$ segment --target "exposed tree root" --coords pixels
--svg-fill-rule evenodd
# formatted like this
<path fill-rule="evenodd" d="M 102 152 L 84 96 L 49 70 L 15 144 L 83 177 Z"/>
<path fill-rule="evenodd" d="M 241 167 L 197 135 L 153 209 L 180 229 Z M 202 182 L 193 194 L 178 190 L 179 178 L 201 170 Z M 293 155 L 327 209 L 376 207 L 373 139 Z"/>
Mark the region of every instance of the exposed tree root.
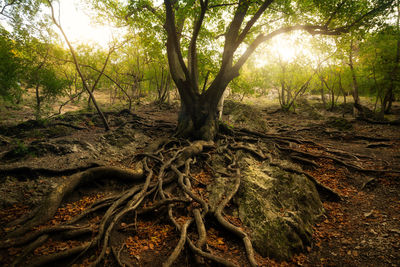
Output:
<path fill-rule="evenodd" d="M 44 266 L 47 264 L 64 259 L 65 259 L 83 252 L 86 251 L 95 246 L 95 244 L 91 243 L 85 243 L 85 244 L 75 247 L 56 253 L 39 257 L 27 263 L 27 267 L 33 267 Z"/>
<path fill-rule="evenodd" d="M 221 202 L 215 210 L 214 215 L 218 222 L 224 227 L 243 240 L 248 258 L 249 261 L 251 266 L 257 266 L 257 263 L 254 257 L 254 252 L 250 239 L 246 233 L 239 228 L 230 223 L 222 216 L 222 212 L 225 207 L 232 198 L 237 192 L 239 188 L 240 182 L 240 172 L 238 168 L 237 170 L 235 182 L 233 189 L 227 197 L 223 200 Z"/>
<path fill-rule="evenodd" d="M 285 143 L 287 143 L 287 141 L 295 143 L 301 144 L 306 143 L 316 145 L 315 141 L 309 140 L 296 138 L 280 136 L 281 135 L 270 134 L 266 134 L 249 130 L 250 129 L 243 128 L 241 129 L 239 129 L 236 133 L 240 135 L 246 135 L 255 136 L 267 139 L 272 139 L 276 141 L 282 142 L 286 141 Z"/>
<path fill-rule="evenodd" d="M 31 177 L 44 176 L 54 176 L 71 175 L 75 173 L 84 171 L 92 168 L 102 166 L 98 163 L 90 163 L 90 164 L 86 166 L 82 166 L 75 168 L 64 169 L 60 169 L 34 168 L 26 166 L 11 168 L 1 168 L 0 171 L 1 174 L 6 176 L 9 175 L 18 176 L 22 176 L 22 175 Z"/>
<path fill-rule="evenodd" d="M 366 169 L 344 161 L 344 160 L 338 158 L 331 155 L 325 154 L 316 154 L 299 150 L 294 148 L 288 147 L 282 147 L 278 146 L 279 149 L 293 152 L 304 155 L 305 156 L 315 158 L 324 158 L 332 160 L 337 163 L 346 167 L 352 169 L 356 171 L 370 173 L 400 173 L 400 170 L 386 170 L 370 169 Z"/>
<path fill-rule="evenodd" d="M 311 160 L 305 159 L 305 158 L 294 155 L 290 155 L 290 158 L 296 161 L 297 161 L 310 165 L 314 167 L 318 167 L 318 164 Z"/>
<path fill-rule="evenodd" d="M 51 170 L 23 168 L 9 169 L 7 173 L 37 173 L 49 175 L 58 175 L 72 172 L 70 177 L 66 179 L 48 196 L 37 210 L 24 218 L 16 221 L 14 225 L 20 224 L 22 226 L 7 235 L 7 239 L 0 244 L 0 248 L 4 248 L 27 245 L 26 252 L 14 262 L 22 265 L 26 259 L 30 266 L 39 266 L 66 258 L 75 262 L 80 261 L 96 248 L 99 252 L 90 266 L 99 266 L 112 255 L 120 266 L 136 265 L 126 261 L 128 247 L 126 243 L 116 245 L 111 240 L 115 231 L 122 233 L 132 232 L 136 226 L 136 217 L 156 212 L 175 225 L 179 240 L 162 266 L 173 266 L 185 249 L 190 249 L 199 265 L 211 261 L 226 266 L 237 266 L 231 260 L 213 254 L 207 248 L 207 220 L 211 219 L 240 239 L 245 248 L 248 261 L 251 266 L 257 266 L 252 245 L 249 236 L 245 231 L 226 220 L 223 211 L 239 189 L 241 177 L 237 161 L 238 149 L 261 161 L 268 160 L 271 165 L 293 173 L 304 175 L 314 183 L 320 194 L 325 194 L 336 200 L 341 199 L 338 194 L 320 183 L 304 171 L 280 165 L 272 160 L 271 155 L 256 147 L 259 142 L 268 143 L 275 141 L 284 146 L 293 142 L 315 144 L 307 140 L 295 141 L 291 138 L 260 134 L 241 129 L 230 136 L 222 136 L 217 143 L 202 141 L 189 142 L 185 140 L 173 139 L 164 140 L 143 153 L 138 154 L 131 160 L 139 166 L 135 171 L 114 167 L 93 167 L 74 174 L 77 169 L 55 171 Z M 77 216 L 62 224 L 46 227 L 39 227 L 35 232 L 25 233 L 52 219 L 65 197 L 82 184 L 110 178 L 132 182 L 131 187 L 123 192 L 98 200 Z M 191 166 L 205 158 L 211 159 L 213 153 L 220 153 L 228 162 L 223 174 L 232 180 L 232 186 L 218 204 L 210 206 L 207 197 L 203 196 L 193 188 L 191 182 L 198 184 L 191 175 Z M 78 246 L 48 255 L 29 258 L 32 251 L 50 237 L 73 239 L 89 233 L 86 240 Z M 313 161 L 297 156 L 302 154 L 291 155 L 293 159 L 315 165 Z M 255 145 L 246 146 L 236 140 L 246 140 Z M 96 222 L 90 223 L 84 218 L 99 217 Z M 277 146 L 284 152 L 286 147 Z M 251 134 L 247 139 L 243 134 Z"/>
<path fill-rule="evenodd" d="M 46 126 L 54 127 L 52 126 L 62 126 L 72 128 L 76 130 L 87 130 L 87 128 L 85 127 L 75 126 L 77 125 L 61 122 L 54 122 L 56 123 L 52 123 Z"/>
<path fill-rule="evenodd" d="M 6 248 L 10 247 L 23 245 L 43 235 L 53 233 L 66 231 L 88 229 L 87 227 L 82 227 L 67 225 L 56 225 L 58 226 L 49 227 L 38 230 L 30 233 L 24 236 L 13 239 L 7 239 L 0 244 L 0 248 Z"/>
<path fill-rule="evenodd" d="M 400 173 L 400 170 L 390 170 L 370 169 L 366 169 L 347 162 L 345 160 L 341 159 L 329 154 L 328 153 L 337 154 L 343 154 L 338 151 L 334 151 L 310 140 L 304 140 L 306 139 L 299 140 L 289 137 L 283 137 L 275 135 L 270 135 L 257 132 L 251 131 L 247 129 L 239 129 L 236 133 L 240 135 L 247 134 L 253 136 L 259 137 L 264 139 L 268 139 L 276 141 L 276 143 L 281 143 L 287 146 L 282 146 L 275 144 L 278 149 L 282 151 L 288 151 L 296 153 L 307 157 L 318 158 L 325 158 L 330 159 L 341 165 L 356 171 L 370 173 Z M 326 153 L 316 154 L 299 150 L 292 147 L 291 142 L 299 144 L 310 144 L 320 148 L 324 152 L 328 152 Z M 381 138 L 370 137 L 360 136 L 355 137 L 360 138 L 377 141 L 390 141 L 389 139 Z M 263 155 L 256 151 L 249 151 L 254 155 L 262 159 Z M 239 147 L 245 150 L 250 150 L 247 148 Z M 346 158 L 351 155 L 345 153 Z"/>
<path fill-rule="evenodd" d="M 23 253 L 16 259 L 15 259 L 11 265 L 12 266 L 19 266 L 26 257 L 34 250 L 45 242 L 46 242 L 49 237 L 48 235 L 41 235 L 39 238 L 25 248 Z"/>
<path fill-rule="evenodd" d="M 385 121 L 370 119 L 364 116 L 360 117 L 358 117 L 359 120 L 367 122 L 371 124 L 386 125 L 392 125 L 396 126 L 400 125 L 400 119 L 399 119 L 392 121 Z"/>
<path fill-rule="evenodd" d="M 60 185 L 46 197 L 39 210 L 35 210 L 34 216 L 23 224 L 25 225 L 6 235 L 9 237 L 13 237 L 21 235 L 38 225 L 45 223 L 53 217 L 65 196 L 72 192 L 78 185 L 106 178 L 135 181 L 141 180 L 143 176 L 143 171 L 141 170 L 136 172 L 114 167 L 95 167 L 87 170 L 83 172 L 77 173 L 71 176 Z"/>

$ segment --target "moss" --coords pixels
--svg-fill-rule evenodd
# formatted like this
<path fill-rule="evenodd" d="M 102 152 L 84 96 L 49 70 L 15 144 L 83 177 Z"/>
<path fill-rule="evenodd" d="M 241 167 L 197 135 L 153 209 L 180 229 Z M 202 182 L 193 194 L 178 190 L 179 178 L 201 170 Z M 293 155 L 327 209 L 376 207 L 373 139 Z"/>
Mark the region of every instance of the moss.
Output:
<path fill-rule="evenodd" d="M 251 238 L 255 248 L 261 255 L 273 257 L 280 260 L 286 260 L 292 257 L 296 253 L 303 250 L 311 241 L 311 232 L 313 221 L 317 219 L 321 214 L 323 210 L 318 194 L 314 186 L 306 177 L 286 172 L 276 167 L 268 166 L 266 163 L 260 166 L 256 164 L 250 164 L 243 174 L 243 181 L 241 185 L 238 197 L 239 217 L 248 228 L 252 230 Z"/>
<path fill-rule="evenodd" d="M 23 142 L 19 140 L 15 140 L 14 143 L 14 147 L 11 151 L 7 153 L 7 157 L 14 158 L 20 158 L 25 156 L 29 154 L 29 150 L 28 146 L 23 143 Z"/>
<path fill-rule="evenodd" d="M 279 260 L 288 260 L 296 253 L 303 251 L 312 241 L 312 225 L 321 216 L 323 209 L 321 201 L 313 183 L 303 176 L 287 172 L 277 167 L 270 166 L 267 162 L 261 164 L 243 154 L 239 154 L 239 164 L 242 170 L 242 181 L 238 193 L 235 198 L 237 209 L 236 213 L 247 228 L 251 230 L 250 236 L 254 247 L 261 255 L 272 257 Z M 218 177 L 208 186 L 209 196 L 209 204 L 214 208 L 224 194 L 230 191 L 233 183 L 232 178 Z M 225 163 L 222 157 L 217 157 L 212 163 L 214 169 L 223 170 Z M 280 165 L 291 165 L 289 162 L 281 161 Z"/>
<path fill-rule="evenodd" d="M 223 114 L 229 116 L 229 120 L 225 122 L 229 125 L 234 124 L 232 125 L 237 125 L 237 124 L 241 125 L 243 124 L 253 130 L 261 130 L 265 131 L 267 129 L 267 125 L 265 119 L 259 115 L 263 112 L 256 107 L 239 102 L 237 102 L 230 100 L 225 100 L 224 105 Z"/>
<path fill-rule="evenodd" d="M 326 124 L 339 130 L 350 130 L 354 127 L 353 126 L 350 122 L 343 118 L 339 117 L 329 117 L 326 123 Z"/>
<path fill-rule="evenodd" d="M 115 146 L 121 148 L 132 142 L 136 140 L 135 136 L 139 135 L 133 130 L 128 128 L 121 128 L 117 130 L 116 131 L 105 134 L 104 136 L 109 144 L 113 146 Z"/>

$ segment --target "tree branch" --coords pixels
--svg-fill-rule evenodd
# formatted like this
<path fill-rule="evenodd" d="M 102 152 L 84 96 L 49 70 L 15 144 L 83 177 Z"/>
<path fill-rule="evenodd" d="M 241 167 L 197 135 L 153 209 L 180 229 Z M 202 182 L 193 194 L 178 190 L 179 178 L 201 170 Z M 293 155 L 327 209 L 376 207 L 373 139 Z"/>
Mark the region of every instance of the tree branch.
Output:
<path fill-rule="evenodd" d="M 70 50 L 77 71 L 82 81 L 83 86 L 88 93 L 89 95 L 92 99 L 94 105 L 101 118 L 104 125 L 106 131 L 110 130 L 110 128 L 106 119 L 103 113 L 99 107 L 97 103 L 93 94 L 89 88 L 83 75 L 80 69 L 78 61 L 76 55 L 75 51 L 68 39 L 60 23 L 56 20 L 55 15 L 54 8 L 51 0 L 47 0 L 47 2 L 51 10 L 51 17 L 53 21 L 54 25 L 55 24 L 62 34 Z"/>
<path fill-rule="evenodd" d="M 240 0 L 238 6 L 236 10 L 233 18 L 225 36 L 225 42 L 223 54 L 222 59 L 221 71 L 223 72 L 227 67 L 231 67 L 233 58 L 233 55 L 235 51 L 235 45 L 238 37 L 239 31 L 249 7 L 249 1 L 244 0 Z"/>
<path fill-rule="evenodd" d="M 5 9 L 9 6 L 12 6 L 16 1 L 17 0 L 14 0 L 9 3 L 5 3 L 0 12 L 0 14 L 5 15 L 3 16 L 9 17 L 4 13 Z"/>
<path fill-rule="evenodd" d="M 323 25 L 326 27 L 328 27 L 330 23 L 333 19 L 334 17 L 341 8 L 347 1 L 348 0 L 343 0 L 343 1 L 339 3 L 335 10 L 333 11 L 331 15 L 328 19 L 326 23 Z"/>
<path fill-rule="evenodd" d="M 188 81 L 190 76 L 187 68 L 184 62 L 180 47 L 179 40 L 177 35 L 177 31 L 175 23 L 175 15 L 172 6 L 171 0 L 165 0 L 164 2 L 166 10 L 166 21 L 164 27 L 166 29 L 168 37 L 167 40 L 167 46 L 168 56 L 171 72 L 172 78 L 173 76 L 175 82 L 183 82 L 184 80 Z"/>
<path fill-rule="evenodd" d="M 238 3 L 227 3 L 225 4 L 218 4 L 209 6 L 210 10 L 212 8 L 214 8 L 229 6 L 238 5 Z"/>
<path fill-rule="evenodd" d="M 339 4 L 335 11 L 328 20 L 323 26 L 317 25 L 297 25 L 284 27 L 270 33 L 266 35 L 261 33 L 250 45 L 234 66 L 234 71 L 239 71 L 239 70 L 259 45 L 264 42 L 271 39 L 275 36 L 280 34 L 289 32 L 297 30 L 303 30 L 313 35 L 319 34 L 320 35 L 340 35 L 344 33 L 347 33 L 358 24 L 365 19 L 374 15 L 386 9 L 392 5 L 395 0 L 389 0 L 385 1 L 381 4 L 373 8 L 369 11 L 359 17 L 352 22 L 344 26 L 339 27 L 331 29 L 330 30 L 327 26 L 332 19 L 336 13 L 342 6 L 346 0 Z M 243 37 L 242 34 L 246 31 L 244 30 L 239 38 L 245 39 L 245 34 Z M 267 0 L 260 9 L 265 5 L 269 3 Z M 254 15 L 253 19 L 257 15 Z M 236 44 L 240 46 L 240 43 Z M 247 23 L 249 24 L 252 20 Z M 264 7 L 267 8 L 268 6 Z"/>
<path fill-rule="evenodd" d="M 274 0 L 268 0 L 264 2 L 257 11 L 256 13 L 247 23 L 241 34 L 239 36 L 236 42 L 236 49 L 243 41 L 248 33 L 255 23 L 260 17 L 268 7 L 273 1 Z"/>
<path fill-rule="evenodd" d="M 195 88 L 196 93 L 199 93 L 198 80 L 197 58 L 196 45 L 197 39 L 204 19 L 208 4 L 208 0 L 200 0 L 200 4 L 201 8 L 200 15 L 197 21 L 195 21 L 194 26 L 193 32 L 189 47 L 188 64 L 189 68 L 189 72 L 193 88 Z"/>
<path fill-rule="evenodd" d="M 345 33 L 349 31 L 349 29 L 344 29 L 343 27 L 334 29 L 328 29 L 324 26 L 308 25 L 297 25 L 293 26 L 289 26 L 281 28 L 272 32 L 268 34 L 259 34 L 256 38 L 249 46 L 239 59 L 233 68 L 236 72 L 240 69 L 250 56 L 260 44 L 271 39 L 276 36 L 285 33 L 298 30 L 303 30 L 313 35 L 319 34 L 322 35 L 339 35 Z"/>

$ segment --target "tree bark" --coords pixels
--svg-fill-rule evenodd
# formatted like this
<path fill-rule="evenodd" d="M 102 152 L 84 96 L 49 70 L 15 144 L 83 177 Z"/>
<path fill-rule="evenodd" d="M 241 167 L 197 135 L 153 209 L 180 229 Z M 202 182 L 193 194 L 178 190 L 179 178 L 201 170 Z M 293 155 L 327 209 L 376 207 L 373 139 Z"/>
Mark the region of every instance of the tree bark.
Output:
<path fill-rule="evenodd" d="M 382 107 L 382 116 L 383 118 L 383 114 L 389 114 L 391 110 L 392 106 L 392 102 L 394 101 L 394 90 L 396 86 L 396 82 L 397 78 L 399 75 L 400 51 L 400 37 L 398 36 L 397 35 L 396 50 L 396 54 L 394 62 L 394 66 L 392 72 L 390 76 L 390 84 L 388 90 L 385 95 L 383 100 Z M 396 32 L 399 33 L 400 27 L 400 1 L 398 0 L 397 3 L 397 13 L 396 28 Z"/>
<path fill-rule="evenodd" d="M 241 55 L 234 55 L 264 11 L 274 2 L 270 0 L 263 1 L 251 16 L 247 13 L 251 9 L 253 1 L 239 0 L 231 21 L 224 34 L 225 40 L 219 70 L 210 86 L 200 92 L 198 82 L 198 73 L 196 44 L 208 6 L 208 0 L 199 0 L 200 6 L 200 11 L 194 21 L 192 34 L 187 51 L 187 59 L 184 59 L 181 46 L 182 30 L 185 16 L 175 17 L 175 13 L 180 7 L 182 1 L 164 0 L 165 10 L 165 22 L 163 26 L 167 34 L 166 48 L 171 76 L 178 90 L 181 100 L 181 108 L 178 119 L 178 125 L 176 135 L 184 137 L 192 137 L 198 139 L 212 140 L 218 132 L 218 124 L 217 107 L 229 82 L 239 75 L 239 71 L 243 65 L 260 44 L 267 41 L 280 34 L 302 30 L 314 35 L 338 35 L 349 32 L 351 28 L 356 27 L 362 20 L 372 17 L 382 9 L 388 7 L 390 3 L 374 6 L 371 10 L 340 27 L 331 29 L 327 27 L 329 23 L 325 25 L 300 25 L 284 26 L 267 34 L 262 33 L 256 36 Z M 290 101 L 292 95 L 289 94 L 286 102 Z M 341 5 L 336 9 L 340 9 Z"/>
<path fill-rule="evenodd" d="M 326 102 L 324 88 L 323 78 L 320 78 L 321 82 L 320 87 L 321 98 L 324 108 L 326 108 Z"/>
<path fill-rule="evenodd" d="M 353 89 L 352 93 L 354 102 L 354 115 L 356 115 L 356 111 L 360 112 L 362 111 L 358 108 L 360 107 L 359 92 L 358 84 L 355 72 L 353 61 L 353 51 L 354 47 L 353 45 L 353 41 L 352 39 L 350 43 L 349 56 L 349 65 L 352 77 L 352 83 Z"/>
<path fill-rule="evenodd" d="M 217 112 L 217 105 L 212 105 L 208 99 L 203 96 L 196 96 L 192 98 L 188 97 L 181 97 L 181 107 L 178 118 L 178 124 L 177 128 L 176 135 L 181 137 L 198 139 L 207 140 L 213 140 L 218 131 L 218 122 L 219 120 Z"/>
<path fill-rule="evenodd" d="M 110 128 L 106 118 L 97 103 L 94 96 L 91 91 L 86 82 L 81 71 L 76 55 L 75 51 L 72 46 L 67 37 L 60 23 L 56 20 L 52 3 L 50 0 L 46 0 L 51 9 L 51 15 L 53 22 L 61 32 L 69 48 L 75 64 L 76 69 L 82 81 L 83 86 L 84 88 L 88 93 L 93 102 L 94 105 L 98 113 L 101 118 L 104 125 L 104 127 L 106 131 L 110 130 Z"/>
<path fill-rule="evenodd" d="M 36 120 L 39 120 L 41 117 L 41 100 L 39 88 L 39 84 L 37 84 L 35 88 L 36 100 L 36 115 L 35 113 Z"/>

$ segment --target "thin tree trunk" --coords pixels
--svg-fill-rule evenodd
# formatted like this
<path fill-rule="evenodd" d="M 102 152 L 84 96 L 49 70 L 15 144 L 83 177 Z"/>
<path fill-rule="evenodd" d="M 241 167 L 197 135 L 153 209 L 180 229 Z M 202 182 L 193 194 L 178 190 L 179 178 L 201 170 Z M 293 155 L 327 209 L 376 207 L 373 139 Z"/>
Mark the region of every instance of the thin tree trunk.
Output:
<path fill-rule="evenodd" d="M 39 89 L 39 84 L 37 84 L 35 88 L 36 100 L 36 110 L 35 114 L 36 120 L 39 120 L 41 117 L 41 101 Z"/>
<path fill-rule="evenodd" d="M 343 96 L 343 102 L 346 106 L 346 93 L 343 87 L 341 75 L 342 74 L 338 73 L 339 81 L 339 88 Z"/>
<path fill-rule="evenodd" d="M 324 86 L 323 77 L 319 78 L 321 79 L 320 90 L 322 103 L 323 103 L 324 108 L 326 108 L 326 102 L 324 90 Z"/>
<path fill-rule="evenodd" d="M 352 39 L 350 43 L 349 56 L 349 65 L 352 77 L 352 84 L 353 90 L 352 92 L 354 103 L 353 115 L 355 116 L 358 114 L 356 113 L 361 113 L 363 112 L 360 105 L 359 94 L 359 88 L 355 72 L 353 61 L 353 41 Z M 363 114 L 360 115 L 363 116 Z"/>
<path fill-rule="evenodd" d="M 54 14 L 54 9 L 50 0 L 47 0 L 48 3 L 51 9 L 53 23 L 58 27 L 62 34 L 69 48 L 75 64 L 76 69 L 82 81 L 83 86 L 84 88 L 92 99 L 94 105 L 103 122 L 105 130 L 108 131 L 110 128 L 106 119 L 99 106 L 98 105 L 96 100 L 94 96 L 86 83 L 85 78 L 84 78 L 79 65 L 76 55 L 75 51 L 72 46 L 67 37 L 63 29 L 59 23 L 57 21 Z"/>
<path fill-rule="evenodd" d="M 399 75 L 398 73 L 399 69 L 400 57 L 400 37 L 398 33 L 400 32 L 400 0 L 398 0 L 397 3 L 397 12 L 396 31 L 397 35 L 396 50 L 396 54 L 394 62 L 394 66 L 392 72 L 390 76 L 390 84 L 387 92 L 385 95 L 383 102 L 382 108 L 383 112 L 387 114 L 391 112 L 392 103 L 394 100 L 394 90 L 396 86 L 396 81 Z"/>

